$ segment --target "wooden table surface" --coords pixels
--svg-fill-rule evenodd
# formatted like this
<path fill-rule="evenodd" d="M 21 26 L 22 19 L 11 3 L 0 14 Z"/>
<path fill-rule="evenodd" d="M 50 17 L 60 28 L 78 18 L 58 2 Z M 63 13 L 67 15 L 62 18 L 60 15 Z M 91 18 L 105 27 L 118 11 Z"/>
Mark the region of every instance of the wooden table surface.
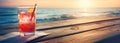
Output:
<path fill-rule="evenodd" d="M 100 17 L 84 18 L 74 19 L 70 20 L 58 21 L 54 22 L 46 23 L 37 24 L 37 31 L 42 31 L 50 34 L 48 35 L 40 36 L 40 34 L 37 34 L 36 37 L 30 38 L 32 37 L 20 37 L 19 35 L 12 37 L 6 36 L 6 34 L 1 36 L 0 37 L 0 43 L 94 43 L 100 40 L 104 39 L 108 37 L 113 36 L 120 33 L 120 17 L 116 17 L 112 16 L 113 17 Z M 14 30 L 10 30 L 10 32 L 13 32 L 18 29 L 12 29 Z M 3 30 L 6 32 L 7 32 L 7 30 Z M 15 27 L 13 26 L 12 28 L 15 28 L 16 26 Z M 7 39 L 4 38 L 8 37 L 7 38 Z M 10 34 L 9 32 L 8 34 Z M 2 40 L 3 39 L 5 40 Z"/>

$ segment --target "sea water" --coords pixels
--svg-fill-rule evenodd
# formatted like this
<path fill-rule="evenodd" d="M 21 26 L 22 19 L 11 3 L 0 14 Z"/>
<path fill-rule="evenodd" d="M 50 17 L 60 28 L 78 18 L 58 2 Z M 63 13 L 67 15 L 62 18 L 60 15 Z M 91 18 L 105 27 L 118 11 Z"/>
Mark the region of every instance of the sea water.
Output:
<path fill-rule="evenodd" d="M 36 14 L 37 18 L 37 23 L 50 22 L 62 20 L 65 20 L 75 18 L 81 17 L 96 16 L 103 16 L 107 15 L 120 16 L 120 8 L 87 8 L 89 9 L 85 8 L 37 8 L 36 12 L 37 16 Z M 7 26 L 15 24 L 18 24 L 18 8 L 0 8 L 0 26 Z"/>

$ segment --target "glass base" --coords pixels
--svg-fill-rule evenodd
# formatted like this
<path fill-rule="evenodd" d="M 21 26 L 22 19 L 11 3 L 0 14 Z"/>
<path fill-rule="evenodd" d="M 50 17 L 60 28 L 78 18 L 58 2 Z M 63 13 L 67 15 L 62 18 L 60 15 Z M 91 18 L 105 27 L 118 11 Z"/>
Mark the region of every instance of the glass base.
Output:
<path fill-rule="evenodd" d="M 35 32 L 20 32 L 20 36 L 34 36 L 35 34 Z"/>

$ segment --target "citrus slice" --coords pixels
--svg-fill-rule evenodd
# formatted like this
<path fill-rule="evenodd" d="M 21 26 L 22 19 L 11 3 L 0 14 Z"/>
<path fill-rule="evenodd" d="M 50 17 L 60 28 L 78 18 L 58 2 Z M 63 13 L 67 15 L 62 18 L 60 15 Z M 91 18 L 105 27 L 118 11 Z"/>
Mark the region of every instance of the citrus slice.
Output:
<path fill-rule="evenodd" d="M 28 11 L 28 13 L 32 13 L 34 9 L 33 8 L 29 8 Z"/>

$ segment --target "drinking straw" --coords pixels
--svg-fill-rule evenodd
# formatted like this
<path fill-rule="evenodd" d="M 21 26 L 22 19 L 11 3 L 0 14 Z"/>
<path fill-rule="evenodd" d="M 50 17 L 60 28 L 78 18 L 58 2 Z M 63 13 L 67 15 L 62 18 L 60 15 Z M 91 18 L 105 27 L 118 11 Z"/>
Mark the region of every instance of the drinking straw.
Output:
<path fill-rule="evenodd" d="M 31 20 L 32 20 L 34 13 L 36 9 L 37 4 L 35 4 L 31 17 L 30 21 Z"/>

